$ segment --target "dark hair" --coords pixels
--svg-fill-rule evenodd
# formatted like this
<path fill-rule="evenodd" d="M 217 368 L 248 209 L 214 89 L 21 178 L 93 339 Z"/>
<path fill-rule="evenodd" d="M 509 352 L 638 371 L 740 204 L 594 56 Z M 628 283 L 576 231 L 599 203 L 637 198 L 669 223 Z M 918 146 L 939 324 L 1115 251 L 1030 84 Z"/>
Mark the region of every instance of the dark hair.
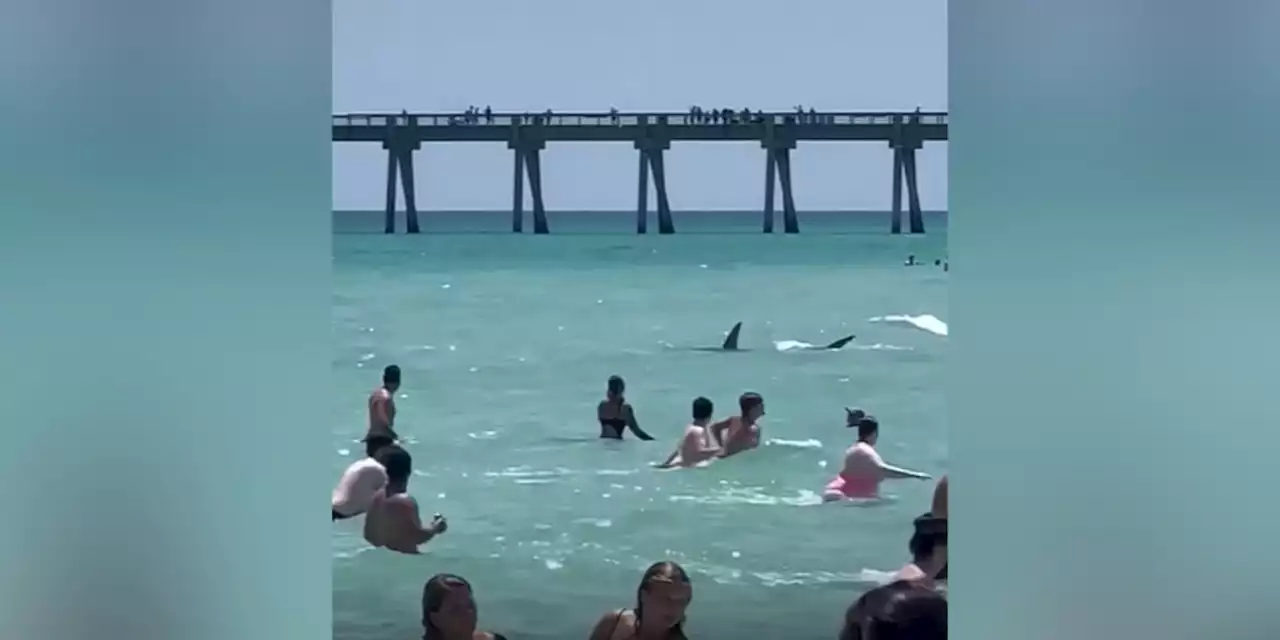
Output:
<path fill-rule="evenodd" d="M 703 420 L 711 418 L 714 412 L 714 405 L 710 399 L 703 397 L 697 397 L 692 404 L 692 417 L 696 420 Z"/>
<path fill-rule="evenodd" d="M 947 636 L 947 601 L 945 597 L 931 589 L 918 586 L 910 589 L 899 590 L 883 601 L 878 609 L 869 612 L 867 640 L 944 640 Z"/>
<path fill-rule="evenodd" d="M 607 385 L 607 389 L 610 393 L 617 394 L 621 394 L 625 389 L 625 381 L 620 375 L 613 375 L 608 378 Z"/>
<path fill-rule="evenodd" d="M 440 632 L 431 620 L 430 614 L 438 612 L 449 595 L 460 588 L 472 592 L 471 585 L 463 578 L 453 574 L 441 573 L 432 577 L 425 583 L 422 598 L 422 622 L 424 629 L 423 640 L 434 640 L 440 637 Z"/>
<path fill-rule="evenodd" d="M 866 415 L 857 420 L 856 424 L 858 431 L 858 440 L 864 440 L 877 433 L 879 429 L 879 424 L 877 419 L 870 415 Z"/>
<path fill-rule="evenodd" d="M 384 369 L 382 378 L 384 385 L 400 384 L 401 380 L 401 368 L 397 365 L 387 365 Z"/>
<path fill-rule="evenodd" d="M 754 408 L 764 403 L 761 394 L 753 392 L 745 392 L 739 398 L 739 406 L 742 413 L 745 414 Z"/>
<path fill-rule="evenodd" d="M 942 640 L 946 638 L 946 599 L 931 589 L 909 581 L 897 581 L 866 592 L 847 609 L 844 626 L 838 640 Z M 864 635 L 864 626 L 868 632 Z"/>
<path fill-rule="evenodd" d="M 393 446 L 396 440 L 388 436 L 380 435 L 368 436 L 365 440 L 365 449 L 367 457 L 376 457 L 378 452 L 384 447 Z"/>
<path fill-rule="evenodd" d="M 660 581 L 688 585 L 692 583 L 683 568 L 675 562 L 667 561 L 662 561 L 653 564 L 645 572 L 637 589 L 636 602 L 634 613 L 638 632 L 643 620 L 642 603 L 642 595 L 648 588 L 651 582 Z M 667 637 L 673 640 L 687 640 L 682 628 L 683 622 L 679 622 L 668 630 Z"/>
<path fill-rule="evenodd" d="M 379 449 L 376 453 L 376 458 L 386 471 L 389 481 L 403 481 L 408 479 L 412 471 L 412 459 L 409 453 L 397 445 L 392 444 Z"/>
<path fill-rule="evenodd" d="M 948 533 L 947 519 L 937 518 L 927 513 L 914 520 L 914 531 L 908 543 L 908 547 L 914 561 L 918 562 L 927 559 L 934 551 L 936 547 L 947 545 Z"/>

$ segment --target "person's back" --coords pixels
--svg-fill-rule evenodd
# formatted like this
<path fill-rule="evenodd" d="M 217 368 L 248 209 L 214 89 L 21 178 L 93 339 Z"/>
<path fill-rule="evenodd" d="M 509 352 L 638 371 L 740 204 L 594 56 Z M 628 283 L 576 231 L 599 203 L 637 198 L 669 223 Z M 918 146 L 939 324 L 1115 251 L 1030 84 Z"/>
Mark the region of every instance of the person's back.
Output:
<path fill-rule="evenodd" d="M 887 465 L 875 449 L 879 432 L 879 423 L 875 418 L 859 410 L 845 409 L 848 415 L 846 426 L 858 428 L 858 441 L 845 452 L 840 472 L 825 488 L 823 498 L 828 501 L 847 499 L 870 499 L 878 497 L 880 484 L 885 478 L 904 478 L 929 479 L 927 474 Z"/>
<path fill-rule="evenodd" d="M 401 371 L 397 365 L 389 365 L 384 369 L 382 386 L 372 391 L 367 401 L 368 409 L 368 430 L 365 438 L 383 437 L 395 440 L 399 438 L 394 429 L 396 414 L 396 406 L 394 400 L 394 393 L 399 389 L 401 381 Z"/>
<path fill-rule="evenodd" d="M 692 421 L 686 428 L 673 453 L 657 468 L 686 467 L 697 466 L 713 458 L 719 451 L 719 447 L 714 441 L 707 426 L 714 412 L 714 404 L 706 397 L 698 397 L 692 402 Z"/>
<path fill-rule="evenodd" d="M 386 485 L 386 474 L 382 465 L 372 458 L 364 458 L 351 464 L 343 474 L 333 492 L 331 503 L 333 520 L 349 518 L 365 513 L 372 503 L 374 496 Z"/>
<path fill-rule="evenodd" d="M 846 450 L 840 476 L 843 481 L 841 492 L 847 497 L 856 498 L 874 498 L 878 496 L 880 484 L 883 478 L 880 471 L 879 456 L 872 445 L 863 441 L 859 441 Z"/>
<path fill-rule="evenodd" d="M 436 515 L 430 524 L 425 526 L 421 522 L 418 504 L 414 498 L 407 494 L 407 483 L 412 471 L 412 463 L 410 455 L 398 446 L 383 448 L 379 453 L 379 460 L 386 469 L 387 477 L 387 486 L 375 494 L 366 515 L 364 529 L 364 537 L 369 544 L 408 554 L 417 554 L 419 546 L 446 530 L 447 524 L 442 516 Z"/>

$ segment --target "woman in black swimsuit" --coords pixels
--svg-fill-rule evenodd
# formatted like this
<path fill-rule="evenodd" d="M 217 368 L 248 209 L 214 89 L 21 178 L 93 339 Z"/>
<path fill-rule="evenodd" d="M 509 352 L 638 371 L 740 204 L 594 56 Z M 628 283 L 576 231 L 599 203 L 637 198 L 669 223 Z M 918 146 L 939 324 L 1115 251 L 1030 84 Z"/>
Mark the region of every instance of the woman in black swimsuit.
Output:
<path fill-rule="evenodd" d="M 507 640 L 501 635 L 477 630 L 478 611 L 470 584 L 463 578 L 450 574 L 437 574 L 425 583 L 422 600 L 422 620 L 424 628 L 423 640 Z"/>
<path fill-rule="evenodd" d="M 600 438 L 604 438 L 622 440 L 623 432 L 628 428 L 639 440 L 653 440 L 654 438 L 639 428 L 631 405 L 624 399 L 625 381 L 619 376 L 615 375 L 608 378 L 606 398 L 599 403 L 597 411 L 601 430 Z"/>
<path fill-rule="evenodd" d="M 692 586 L 687 574 L 677 563 L 665 561 L 650 566 L 643 576 L 637 592 L 636 606 L 633 610 L 624 609 L 610 612 L 601 617 L 591 634 L 590 640 L 687 640 L 683 630 L 687 609 L 692 599 Z"/>

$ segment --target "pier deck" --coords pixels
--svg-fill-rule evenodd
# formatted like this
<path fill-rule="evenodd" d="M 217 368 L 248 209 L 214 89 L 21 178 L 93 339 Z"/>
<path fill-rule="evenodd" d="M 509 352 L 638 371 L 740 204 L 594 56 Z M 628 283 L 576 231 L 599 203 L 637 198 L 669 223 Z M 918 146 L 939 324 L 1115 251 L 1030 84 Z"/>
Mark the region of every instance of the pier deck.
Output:
<path fill-rule="evenodd" d="M 924 233 L 917 184 L 915 153 L 925 142 L 945 142 L 948 138 L 948 113 L 935 112 L 705 113 L 533 113 L 413 114 L 401 112 L 333 115 L 333 142 L 380 144 L 389 152 L 385 232 L 394 233 L 398 172 L 405 198 L 406 233 L 419 233 L 412 164 L 413 154 L 425 143 L 464 142 L 505 143 L 514 153 L 513 232 L 523 232 L 525 176 L 530 190 L 534 233 L 549 233 L 542 197 L 540 153 L 549 142 L 629 142 L 640 156 L 637 202 L 637 233 L 647 233 L 649 175 L 653 176 L 659 233 L 675 233 L 665 182 L 664 153 L 673 142 L 757 142 L 766 150 L 766 179 L 762 231 L 773 233 L 775 181 L 781 189 L 785 233 L 799 232 L 792 193 L 789 152 L 800 142 L 838 141 L 851 142 L 882 142 L 893 151 L 893 211 L 890 233 L 901 233 L 902 195 L 905 177 L 911 233 Z"/>

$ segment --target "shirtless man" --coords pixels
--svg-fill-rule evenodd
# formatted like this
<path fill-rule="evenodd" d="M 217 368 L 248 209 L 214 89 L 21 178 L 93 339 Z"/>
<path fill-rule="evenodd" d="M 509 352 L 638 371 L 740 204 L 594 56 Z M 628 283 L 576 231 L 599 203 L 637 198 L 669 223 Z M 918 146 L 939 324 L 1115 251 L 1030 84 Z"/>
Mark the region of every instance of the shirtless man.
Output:
<path fill-rule="evenodd" d="M 720 447 L 719 457 L 726 458 L 741 452 L 758 447 L 760 443 L 761 430 L 757 421 L 766 414 L 762 396 L 753 392 L 746 392 L 739 397 L 740 415 L 724 419 L 709 427 L 713 443 Z"/>
<path fill-rule="evenodd" d="M 932 588 L 938 580 L 945 580 L 945 573 L 947 566 L 947 520 L 935 518 L 928 513 L 914 520 L 915 531 L 909 542 L 909 548 L 912 555 L 912 561 L 903 567 L 895 576 L 894 580 L 903 580 L 915 582 Z"/>
<path fill-rule="evenodd" d="M 841 471 L 825 488 L 823 499 L 827 501 L 850 499 L 870 499 L 879 497 L 879 485 L 885 479 L 892 478 L 931 479 L 928 474 L 892 466 L 884 462 L 875 449 L 879 431 L 878 420 L 860 410 L 846 408 L 847 426 L 858 428 L 858 441 L 846 451 Z"/>
<path fill-rule="evenodd" d="M 396 406 L 394 400 L 394 394 L 400 388 L 401 380 L 401 369 L 396 365 L 388 365 L 384 370 L 382 378 L 383 384 L 371 393 L 368 400 L 369 423 L 366 438 L 381 437 L 399 440 L 399 436 L 394 430 L 394 424 L 396 416 Z"/>
<path fill-rule="evenodd" d="M 362 514 L 369 508 L 375 494 L 387 484 L 387 473 L 379 456 L 384 449 L 395 443 L 389 438 L 375 436 L 366 440 L 366 457 L 352 463 L 343 473 L 332 495 L 332 521 L 346 519 Z"/>
<path fill-rule="evenodd" d="M 376 493 L 366 514 L 364 526 L 364 537 L 369 544 L 406 554 L 419 554 L 418 547 L 447 530 L 447 523 L 443 516 L 436 514 L 428 525 L 422 525 L 417 500 L 407 494 L 407 484 L 412 471 L 412 460 L 409 453 L 397 446 L 393 445 L 379 450 L 379 457 L 386 471 L 387 485 Z"/>
<path fill-rule="evenodd" d="M 688 425 L 676 448 L 665 462 L 656 466 L 661 469 L 676 467 L 692 467 L 711 459 L 718 453 L 719 447 L 709 440 L 708 427 L 714 412 L 713 402 L 704 397 L 698 397 L 692 403 L 692 423 Z"/>

